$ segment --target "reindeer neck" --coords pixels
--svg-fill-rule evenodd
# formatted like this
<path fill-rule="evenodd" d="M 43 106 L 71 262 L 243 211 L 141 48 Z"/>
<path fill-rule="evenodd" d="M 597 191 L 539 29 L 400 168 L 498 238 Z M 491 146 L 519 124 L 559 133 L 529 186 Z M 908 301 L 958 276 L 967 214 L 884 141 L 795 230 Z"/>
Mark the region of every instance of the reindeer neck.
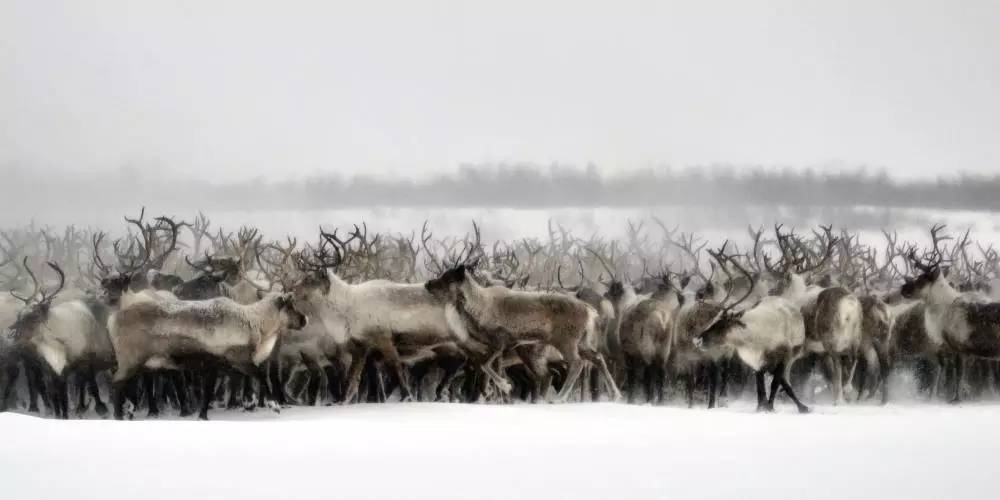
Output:
<path fill-rule="evenodd" d="M 280 327 L 280 320 L 274 302 L 269 297 L 248 305 L 237 305 L 243 308 L 250 314 L 244 314 L 243 319 L 249 328 L 263 334 L 267 334 L 272 333 Z M 257 321 L 249 321 L 248 318 L 261 318 Z"/>
<path fill-rule="evenodd" d="M 802 299 L 806 295 L 807 289 L 804 278 L 800 274 L 794 273 L 790 276 L 788 285 L 782 295 L 785 298 L 794 301 Z"/>
<path fill-rule="evenodd" d="M 943 275 L 937 278 L 928 291 L 927 296 L 927 301 L 932 304 L 937 305 L 945 305 L 950 304 L 960 297 L 961 293 L 954 289 Z"/>
<path fill-rule="evenodd" d="M 337 300 L 343 300 L 351 296 L 355 286 L 348 283 L 342 279 L 333 271 L 328 272 L 328 276 L 330 283 L 330 288 L 328 296 L 332 299 Z"/>
<path fill-rule="evenodd" d="M 472 278 L 467 276 L 463 283 L 460 286 L 459 307 L 475 317 L 489 308 L 491 302 L 487 296 L 487 291 L 477 283 Z"/>

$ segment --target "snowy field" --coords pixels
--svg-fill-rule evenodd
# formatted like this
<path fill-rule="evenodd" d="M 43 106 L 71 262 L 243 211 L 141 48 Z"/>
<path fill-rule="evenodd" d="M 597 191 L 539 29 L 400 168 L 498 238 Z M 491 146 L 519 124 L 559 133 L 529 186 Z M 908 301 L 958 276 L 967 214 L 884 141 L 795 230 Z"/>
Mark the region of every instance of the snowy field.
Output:
<path fill-rule="evenodd" d="M 785 403 L 775 415 L 755 414 L 747 402 L 716 410 L 605 404 L 532 405 L 511 406 L 415 403 L 288 409 L 279 414 L 214 411 L 213 421 L 169 420 L 122 422 L 94 420 L 57 421 L 10 413 L 0 414 L 0 492 L 5 499 L 281 499 L 288 498 L 577 499 L 702 498 L 971 499 L 996 498 L 997 453 L 1000 448 L 1000 405 L 990 403 L 944 406 L 918 403 L 886 406 L 817 407 L 812 415 L 798 415 Z"/>

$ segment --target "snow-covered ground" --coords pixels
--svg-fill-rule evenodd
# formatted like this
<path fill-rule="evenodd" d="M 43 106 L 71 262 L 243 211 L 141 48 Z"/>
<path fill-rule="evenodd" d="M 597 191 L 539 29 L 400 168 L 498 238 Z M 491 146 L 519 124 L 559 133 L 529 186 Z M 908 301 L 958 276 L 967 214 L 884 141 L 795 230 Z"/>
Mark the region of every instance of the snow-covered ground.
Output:
<path fill-rule="evenodd" d="M 525 405 L 485 405 L 413 403 L 289 409 L 279 414 L 214 411 L 213 421 L 167 420 L 123 422 L 92 420 L 57 421 L 10 413 L 0 415 L 0 497 L 10 499 L 279 499 L 288 498 L 577 499 L 698 498 L 977 499 L 994 497 L 1000 434 L 1000 405 L 989 403 L 948 406 L 915 403 L 886 406 L 817 407 L 812 415 L 797 415 L 784 403 L 776 414 L 755 414 L 747 403 L 737 402 L 726 408 L 713 410 L 607 404 Z"/>

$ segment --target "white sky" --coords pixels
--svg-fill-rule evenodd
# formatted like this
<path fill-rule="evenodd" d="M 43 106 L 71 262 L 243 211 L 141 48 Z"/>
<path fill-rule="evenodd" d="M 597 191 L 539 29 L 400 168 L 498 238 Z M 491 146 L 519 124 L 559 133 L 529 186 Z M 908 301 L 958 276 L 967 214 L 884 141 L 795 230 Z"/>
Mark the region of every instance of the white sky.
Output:
<path fill-rule="evenodd" d="M 374 1 L 342 2 L 76 1 L 0 0 L 0 166 L 86 169 L 131 167 L 212 177 L 302 175 L 331 170 L 389 175 L 453 169 L 461 162 L 508 161 L 595 163 L 608 170 L 668 164 L 678 167 L 719 162 L 795 166 L 878 166 L 898 176 L 932 176 L 953 170 L 1000 173 L 1000 4 L 997 0 L 925 1 L 662 1 L 566 2 Z"/>

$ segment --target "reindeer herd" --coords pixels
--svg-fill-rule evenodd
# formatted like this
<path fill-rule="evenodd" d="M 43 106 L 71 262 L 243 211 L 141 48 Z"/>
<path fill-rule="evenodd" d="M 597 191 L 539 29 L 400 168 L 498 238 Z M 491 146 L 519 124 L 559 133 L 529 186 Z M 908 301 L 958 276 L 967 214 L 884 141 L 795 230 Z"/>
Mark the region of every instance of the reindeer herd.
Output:
<path fill-rule="evenodd" d="M 316 240 L 270 239 L 252 226 L 228 232 L 200 214 L 188 223 L 164 216 L 147 219 L 144 208 L 137 217 L 128 217 L 116 238 L 102 231 L 25 226 L 0 232 L 0 327 L 0 409 L 19 407 L 68 419 L 72 394 L 76 415 L 112 413 L 117 419 L 157 415 L 165 408 L 206 419 L 212 406 L 247 409 L 340 403 L 421 400 L 476 402 L 620 400 L 657 404 L 679 396 L 690 406 L 703 399 L 710 409 L 755 387 L 758 411 L 772 411 L 779 392 L 803 414 L 818 394 L 837 403 L 890 398 L 889 376 L 897 369 L 912 373 L 929 400 L 943 396 L 951 402 L 1000 393 L 1000 290 L 994 282 L 1000 271 L 1000 255 L 992 248 L 932 227 L 930 246 L 906 242 L 886 230 L 876 244 L 826 225 L 804 233 L 782 227 L 751 229 L 741 245 L 728 240 L 716 246 L 655 219 L 627 225 L 624 239 L 583 238 L 550 221 L 548 237 L 484 243 L 478 225 L 463 236 L 435 237 L 427 225 L 409 234 L 370 233 L 365 223 L 345 231 L 320 229 Z"/>

